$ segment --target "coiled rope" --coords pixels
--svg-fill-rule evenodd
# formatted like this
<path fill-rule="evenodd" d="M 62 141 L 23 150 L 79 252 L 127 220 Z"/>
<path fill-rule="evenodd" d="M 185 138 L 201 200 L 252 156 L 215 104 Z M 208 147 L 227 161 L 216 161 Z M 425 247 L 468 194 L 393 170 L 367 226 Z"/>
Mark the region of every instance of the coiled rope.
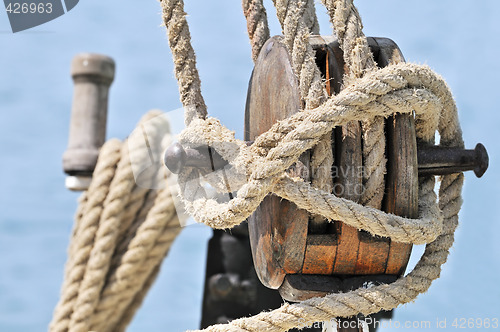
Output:
<path fill-rule="evenodd" d="M 412 301 L 427 290 L 439 274 L 452 246 L 460 208 L 463 174 L 442 176 L 438 202 L 434 189 L 435 177 L 419 178 L 419 219 L 409 219 L 387 214 L 377 209 L 383 194 L 385 168 L 383 118 L 398 113 L 415 114 L 417 138 L 423 143 L 434 144 L 435 133 L 439 132 L 441 145 L 464 147 L 455 103 L 444 80 L 425 66 L 399 63 L 377 70 L 367 45 L 359 15 L 351 0 L 323 0 L 344 54 L 347 71 L 344 89 L 337 95 L 328 98 L 308 38 L 319 31 L 313 0 L 273 0 L 298 81 L 304 107 L 303 111 L 275 124 L 249 147 L 216 119 L 208 118 L 185 12 L 183 0 L 162 0 L 163 19 L 166 26 L 187 127 L 179 138 L 185 147 L 211 146 L 231 165 L 223 170 L 202 174 L 201 170 L 185 168 L 179 176 L 179 194 L 188 212 L 198 221 L 215 228 L 231 228 L 249 217 L 268 193 L 275 193 L 322 219 L 337 220 L 379 236 L 390 237 L 393 241 L 427 245 L 424 254 L 412 272 L 391 284 L 370 287 L 282 306 L 276 310 L 210 327 L 205 331 L 285 331 L 308 322 L 324 321 L 337 317 L 349 317 L 360 313 L 367 315 Z M 168 124 L 154 111 L 142 119 L 137 128 L 149 126 L 148 149 L 141 147 L 145 137 L 130 136 L 125 145 L 114 139 L 103 145 L 90 188 L 81 198 L 69 249 L 62 294 L 50 326 L 50 332 L 124 331 L 158 273 L 160 264 L 181 228 L 169 185 L 153 191 L 154 183 L 168 183 L 171 178 L 165 168 L 150 168 L 150 151 L 165 149 L 169 144 Z M 329 172 L 317 174 L 311 184 L 289 176 L 285 172 L 306 150 L 313 150 L 312 168 L 329 169 L 333 160 L 329 139 L 332 129 L 352 121 L 363 121 L 363 153 L 365 167 L 363 205 L 332 195 Z M 262 0 L 242 0 L 254 61 L 269 36 L 267 16 Z M 222 193 L 237 192 L 231 200 L 223 201 L 207 196 L 202 179 Z M 135 177 L 131 159 L 137 160 L 142 171 L 140 181 Z"/>
<path fill-rule="evenodd" d="M 55 309 L 53 318 L 49 328 L 50 332 L 124 331 L 157 275 L 162 261 L 181 229 L 174 201 L 176 194 L 171 192 L 173 186 L 165 184 L 172 182 L 168 171 L 158 162 L 151 160 L 150 156 L 161 156 L 162 151 L 171 143 L 168 123 L 157 110 L 146 114 L 139 123 L 138 129 L 123 143 L 115 139 L 109 141 L 102 147 L 90 187 L 81 197 L 70 244 L 60 300 Z M 144 145 L 144 135 L 147 135 L 148 149 Z M 137 170 L 141 170 L 139 179 Z"/>

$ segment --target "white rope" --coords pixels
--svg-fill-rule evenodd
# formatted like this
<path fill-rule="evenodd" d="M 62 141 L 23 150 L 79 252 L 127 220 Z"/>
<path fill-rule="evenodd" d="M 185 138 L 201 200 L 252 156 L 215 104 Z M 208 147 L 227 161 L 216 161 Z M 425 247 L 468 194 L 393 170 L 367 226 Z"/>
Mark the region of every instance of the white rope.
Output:
<path fill-rule="evenodd" d="M 421 293 L 426 291 L 433 280 L 439 276 L 441 265 L 445 262 L 451 246 L 461 202 L 462 175 L 443 176 L 438 203 L 434 191 L 434 177 L 427 177 L 419 180 L 419 219 L 409 219 L 398 217 L 336 197 L 327 191 L 318 189 L 301 180 L 288 178 L 285 172 L 305 151 L 318 145 L 334 127 L 353 121 L 365 121 L 365 127 L 396 113 L 416 114 L 416 130 L 419 140 L 432 144 L 437 130 L 441 137 L 441 144 L 462 147 L 463 143 L 455 104 L 445 81 L 426 67 L 410 64 L 395 64 L 376 71 L 361 28 L 361 21 L 351 1 L 324 1 L 342 45 L 348 66 L 347 86 L 339 95 L 330 97 L 325 103 L 322 84 L 308 41 L 308 28 L 305 22 L 305 1 L 276 1 L 275 3 L 284 34 L 284 39 L 292 58 L 306 110 L 278 123 L 257 138 L 252 146 L 248 147 L 215 119 L 192 119 L 181 136 L 181 143 L 187 147 L 209 145 L 230 163 L 233 176 L 228 179 L 231 189 L 237 188 L 236 196 L 227 203 L 206 197 L 200 182 L 200 172 L 195 169 L 184 169 L 179 176 L 182 198 L 188 211 L 196 220 L 215 228 L 231 228 L 247 218 L 258 206 L 267 194 L 274 193 L 295 203 L 300 207 L 329 219 L 341 220 L 347 224 L 396 241 L 419 244 L 427 243 L 426 251 L 413 271 L 408 275 L 389 285 L 383 285 L 342 294 L 331 294 L 324 298 L 316 298 L 296 304 L 286 304 L 279 309 L 252 317 L 235 320 L 228 324 L 212 326 L 206 331 L 284 331 L 299 325 L 300 321 L 324 321 L 332 318 L 374 313 L 383 310 L 388 310 L 413 300 Z M 182 0 L 163 0 L 162 4 L 166 26 L 187 26 L 184 15 L 173 15 L 172 8 L 183 8 Z M 181 62 L 190 55 L 174 47 L 172 51 L 175 63 Z M 226 187 L 217 175 L 205 177 L 213 186 L 221 190 Z M 371 158 L 365 154 L 365 163 L 385 164 L 385 158 Z M 383 175 L 384 171 L 374 171 L 367 180 L 367 186 L 372 177 Z M 372 194 L 365 202 L 371 205 L 372 197 L 379 195 Z M 376 179 L 374 186 L 384 186 Z"/>
<path fill-rule="evenodd" d="M 215 228 L 231 228 L 249 217 L 268 193 L 273 193 L 322 218 L 342 221 L 351 226 L 403 243 L 427 244 L 425 252 L 413 271 L 391 284 L 375 286 L 282 306 L 276 310 L 210 327 L 206 331 L 285 331 L 307 322 L 326 321 L 334 317 L 348 317 L 360 313 L 367 315 L 412 301 L 429 288 L 433 280 L 437 278 L 452 246 L 461 203 L 462 173 L 442 177 L 438 201 L 434 191 L 435 177 L 419 178 L 419 219 L 402 218 L 334 196 L 330 191 L 326 177 L 312 183 L 288 176 L 286 171 L 306 150 L 315 149 L 314 165 L 331 165 L 331 155 L 322 156 L 318 151 L 331 151 L 328 139 L 333 128 L 354 121 L 364 121 L 364 145 L 377 152 L 377 157 L 364 154 L 365 164 L 373 169 L 364 184 L 373 189 L 363 203 L 378 207 L 383 170 L 377 167 L 386 162 L 370 132 L 381 132 L 376 122 L 395 113 L 416 114 L 416 134 L 423 143 L 433 144 L 436 131 L 441 135 L 441 145 L 464 147 L 456 107 L 445 81 L 427 67 L 410 64 L 393 64 L 377 70 L 363 34 L 359 15 L 350 0 L 324 0 L 343 51 L 348 69 L 346 88 L 337 95 L 328 98 L 309 41 L 309 34 L 319 32 L 313 0 L 274 0 L 283 30 L 285 43 L 291 56 L 304 104 L 304 110 L 274 125 L 249 147 L 215 119 L 208 118 L 182 0 L 162 0 L 163 16 L 166 25 L 187 126 L 180 138 L 182 144 L 189 148 L 210 144 L 230 165 L 224 171 L 202 174 L 200 170 L 185 168 L 179 176 L 180 195 L 188 211 L 197 220 Z M 146 166 L 150 158 L 131 137 L 127 145 L 113 139 L 103 146 L 90 188 L 81 198 L 72 235 L 61 298 L 56 308 L 50 328 L 50 332 L 124 331 L 158 273 L 160 263 L 180 230 L 173 197 L 168 187 L 156 191 L 138 186 L 129 159 L 135 157 Z M 261 0 L 243 0 L 243 6 L 248 25 L 254 59 L 269 35 L 266 12 Z M 165 148 L 168 142 L 167 124 L 159 120 L 153 125 L 154 136 L 148 147 Z M 220 192 L 236 191 L 235 197 L 227 203 L 206 196 L 201 177 Z M 168 180 L 168 174 L 163 166 L 158 170 L 145 172 L 143 181 Z M 157 113 L 149 113 L 138 126 L 156 118 Z"/>
<path fill-rule="evenodd" d="M 167 182 L 170 177 L 165 167 L 159 161 L 152 165 L 151 154 L 160 155 L 167 146 L 171 143 L 168 124 L 159 112 L 148 112 L 137 126 L 141 131 L 137 134 L 133 133 L 124 144 L 116 140 L 110 140 L 102 147 L 90 187 L 80 201 L 68 254 L 68 261 L 59 303 L 57 304 L 49 330 L 55 332 L 122 331 L 133 316 L 153 282 L 162 261 L 180 230 L 180 223 L 176 211 L 171 187 L 164 185 L 158 190 L 151 189 L 155 181 Z M 143 170 L 139 179 L 134 171 L 134 166 Z M 147 147 L 144 141 L 144 133 L 149 137 Z"/>

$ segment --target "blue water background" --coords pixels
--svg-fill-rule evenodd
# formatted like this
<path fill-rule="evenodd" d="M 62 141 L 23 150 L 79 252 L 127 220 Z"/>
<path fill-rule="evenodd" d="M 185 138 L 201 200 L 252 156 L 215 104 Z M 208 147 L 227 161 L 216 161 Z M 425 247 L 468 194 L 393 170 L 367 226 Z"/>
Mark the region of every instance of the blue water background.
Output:
<path fill-rule="evenodd" d="M 72 57 L 79 52 L 96 52 L 111 55 L 117 61 L 117 75 L 111 91 L 108 130 L 108 137 L 125 138 L 142 115 L 152 107 L 168 111 L 180 107 L 171 59 L 157 1 L 82 0 L 72 11 L 56 20 L 26 32 L 11 34 L 6 13 L 0 10 L 0 326 L 0 332 L 45 331 L 59 295 L 69 236 L 78 195 L 65 190 L 60 158 L 66 147 L 73 86 L 68 71 Z M 473 1 L 431 0 L 409 1 L 383 0 L 358 0 L 357 5 L 363 18 L 367 35 L 390 37 L 398 43 L 408 61 L 427 64 L 446 78 L 457 100 L 465 140 L 469 148 L 482 141 L 490 153 L 490 169 L 481 180 L 468 173 L 464 193 L 464 202 L 455 244 L 440 279 L 434 282 L 428 293 L 397 310 L 394 319 L 400 322 L 431 321 L 435 330 L 436 319 L 447 319 L 447 330 L 454 330 L 451 325 L 455 318 L 500 318 L 500 224 L 497 209 L 500 202 L 498 161 L 500 150 L 498 143 L 500 116 L 499 96 L 500 52 L 500 2 L 493 0 Z M 252 68 L 244 18 L 238 0 L 186 0 L 186 8 L 197 55 L 203 91 L 210 113 L 242 137 L 244 107 L 248 81 Z M 206 244 L 211 232 L 206 226 L 195 225 L 184 228 L 163 265 L 161 274 L 131 326 L 129 331 L 178 331 L 197 328 L 200 320 L 202 285 L 204 278 Z M 323 7 L 319 3 L 322 34 L 329 34 L 331 30 Z M 270 1 L 266 1 L 274 35 L 280 33 Z M 423 251 L 418 247 L 414 252 L 418 255 Z"/>

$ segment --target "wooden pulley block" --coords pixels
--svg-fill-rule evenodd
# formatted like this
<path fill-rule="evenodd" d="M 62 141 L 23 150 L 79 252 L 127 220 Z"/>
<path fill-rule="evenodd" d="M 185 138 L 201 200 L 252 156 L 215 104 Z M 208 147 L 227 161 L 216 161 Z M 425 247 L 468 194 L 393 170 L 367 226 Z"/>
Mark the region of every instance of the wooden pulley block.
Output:
<path fill-rule="evenodd" d="M 292 203 L 273 195 L 268 195 L 248 220 L 250 240 L 254 264 L 258 277 L 265 286 L 279 290 L 284 300 L 297 301 L 334 292 L 345 292 L 362 286 L 366 283 L 376 284 L 393 282 L 404 273 L 411 251 L 411 245 L 393 242 L 386 238 L 374 237 L 363 231 L 359 231 L 345 224 L 341 220 L 330 222 L 298 208 Z M 386 184 L 382 205 L 385 212 L 416 219 L 418 210 L 418 176 L 427 176 L 453 174 L 473 170 L 478 178 L 487 171 L 489 160 L 485 147 L 480 143 L 472 150 L 453 147 L 417 145 L 413 114 L 395 114 L 387 119 L 385 125 L 387 167 Z M 297 79 L 292 67 L 290 57 L 282 41 L 282 37 L 276 36 L 267 41 L 258 58 L 250 81 L 245 116 L 245 139 L 250 146 L 257 136 L 266 131 L 276 122 L 285 119 L 300 110 L 302 105 Z M 332 146 L 335 162 L 331 171 L 335 195 L 359 202 L 363 188 L 362 178 L 363 172 L 361 123 L 353 122 L 334 129 L 332 133 Z M 185 168 L 199 168 L 207 172 L 223 168 L 229 163 L 210 146 L 194 149 L 176 143 L 166 150 L 164 160 L 166 167 L 176 175 Z M 312 36 L 310 42 L 316 53 L 316 62 L 327 83 L 326 89 L 329 94 L 337 93 L 341 90 L 344 71 L 343 55 L 338 43 L 333 37 Z M 378 66 L 383 67 L 392 62 L 405 61 L 395 42 L 385 38 L 368 38 L 368 42 Z M 311 152 L 307 150 L 287 172 L 294 176 L 299 176 L 310 182 L 316 170 L 310 170 Z"/>
<path fill-rule="evenodd" d="M 411 245 L 393 242 L 386 238 L 375 237 L 347 225 L 341 221 L 329 222 L 300 209 L 294 204 L 274 195 L 268 195 L 248 221 L 253 260 L 259 278 L 265 286 L 279 290 L 285 300 L 298 301 L 335 292 L 343 292 L 360 287 L 366 282 L 381 283 L 392 282 L 403 274 L 410 256 Z M 293 70 L 290 57 L 279 35 L 267 40 L 257 60 L 250 80 L 245 115 L 245 139 L 250 142 L 267 130 L 276 122 L 287 118 L 300 110 L 302 104 L 297 77 Z M 386 120 L 387 161 L 386 189 L 383 204 L 383 211 L 412 218 L 417 217 L 418 178 L 417 149 L 413 115 L 397 114 Z M 332 175 L 335 195 L 359 202 L 363 188 L 362 179 L 363 169 L 361 124 L 356 121 L 334 129 L 332 136 L 332 147 L 335 159 Z M 334 94 L 340 92 L 344 71 L 343 55 L 338 43 L 333 37 L 312 36 L 309 41 L 316 52 L 316 62 L 326 81 L 328 94 Z M 392 62 L 405 61 L 395 42 L 385 38 L 367 38 L 378 66 L 383 67 Z M 310 181 L 314 173 L 309 167 L 312 152 L 308 151 L 287 171 Z"/>

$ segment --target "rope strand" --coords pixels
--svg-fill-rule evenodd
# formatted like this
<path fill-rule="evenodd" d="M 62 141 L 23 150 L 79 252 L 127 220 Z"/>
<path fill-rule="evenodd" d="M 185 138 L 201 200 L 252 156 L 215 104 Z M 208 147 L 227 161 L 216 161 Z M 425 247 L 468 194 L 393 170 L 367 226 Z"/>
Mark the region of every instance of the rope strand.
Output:
<path fill-rule="evenodd" d="M 264 6 L 262 0 L 243 0 L 242 3 L 243 10 L 247 23 L 247 29 L 249 37 L 251 43 L 252 53 L 252 58 L 254 62 L 256 61 L 261 49 L 265 43 L 270 37 L 270 34 L 268 25 L 267 14 Z"/>
<path fill-rule="evenodd" d="M 436 131 L 440 134 L 442 145 L 464 147 L 455 102 L 444 80 L 425 66 L 400 63 L 377 69 L 362 31 L 361 19 L 351 0 L 323 0 L 343 51 L 347 68 L 344 88 L 338 95 L 327 98 L 308 35 L 320 33 L 313 0 L 273 0 L 296 75 L 304 107 L 303 111 L 275 124 L 249 147 L 215 119 L 208 118 L 185 12 L 183 0 L 162 0 L 163 18 L 167 31 L 187 127 L 180 136 L 181 144 L 190 147 L 210 145 L 230 164 L 225 170 L 206 174 L 191 168 L 182 169 L 178 179 L 180 197 L 189 213 L 198 221 L 215 228 L 231 228 L 246 219 L 270 192 L 293 202 L 299 207 L 328 220 L 341 220 L 351 226 L 403 243 L 427 244 L 424 254 L 412 272 L 391 284 L 362 288 L 346 293 L 334 294 L 293 304 L 285 304 L 279 309 L 209 327 L 204 331 L 285 331 L 308 322 L 324 321 L 336 317 L 349 317 L 360 313 L 367 315 L 413 301 L 419 294 L 425 292 L 439 275 L 453 242 L 462 200 L 463 174 L 446 175 L 442 179 L 438 198 L 434 191 L 435 177 L 419 178 L 419 219 L 408 219 L 385 213 L 374 208 L 380 205 L 385 169 L 383 119 L 395 113 L 416 114 L 416 134 L 423 143 L 433 144 Z M 140 187 L 129 162 L 136 157 L 142 167 L 152 161 L 131 135 L 126 145 L 112 139 L 103 146 L 89 190 L 82 197 L 75 221 L 60 301 L 57 306 L 50 327 L 50 332 L 123 331 L 157 275 L 160 264 L 180 230 L 174 203 L 175 195 L 170 192 L 170 174 L 164 169 L 145 171 L 141 180 L 147 183 L 161 178 L 168 185 L 155 191 Z M 366 194 L 362 200 L 368 207 L 337 197 L 330 192 L 328 173 L 310 183 L 288 176 L 286 171 L 306 150 L 313 149 L 313 167 L 329 166 L 332 162 L 330 135 L 334 127 L 344 125 L 352 121 L 363 121 L 363 155 L 368 173 L 365 178 Z M 243 0 L 243 8 L 247 23 L 254 62 L 269 34 L 266 11 L 261 0 Z M 167 126 L 154 113 L 145 117 L 155 128 L 151 146 L 163 149 L 168 143 Z M 200 180 L 201 176 L 221 193 L 236 191 L 234 198 L 227 202 L 208 197 Z M 142 120 L 138 127 L 144 130 Z"/>
<path fill-rule="evenodd" d="M 138 126 L 139 131 L 132 133 L 124 145 L 117 140 L 110 140 L 102 147 L 89 190 L 83 194 L 77 214 L 69 250 L 69 254 L 61 298 L 54 312 L 54 316 L 49 328 L 50 332 L 119 331 L 131 319 L 152 283 L 162 261 L 181 229 L 179 219 L 175 209 L 172 178 L 157 158 L 151 166 L 150 152 L 159 156 L 170 143 L 169 126 L 159 112 L 153 111 L 143 117 Z M 156 186 L 155 179 L 163 184 L 159 190 L 148 189 Z M 148 135 L 148 149 L 144 144 L 144 134 Z M 143 171 L 139 174 L 134 172 L 134 167 Z"/>
<path fill-rule="evenodd" d="M 184 9 L 184 4 L 183 0 L 165 0 L 161 2 L 163 9 L 163 20 L 167 30 L 168 41 L 172 52 L 176 78 L 178 82 L 179 88 L 180 98 L 185 110 L 185 124 L 188 125 L 194 118 L 205 118 L 207 114 L 207 108 L 201 92 L 201 83 L 196 65 L 196 56 L 193 48 L 191 44 L 191 37 Z"/>

